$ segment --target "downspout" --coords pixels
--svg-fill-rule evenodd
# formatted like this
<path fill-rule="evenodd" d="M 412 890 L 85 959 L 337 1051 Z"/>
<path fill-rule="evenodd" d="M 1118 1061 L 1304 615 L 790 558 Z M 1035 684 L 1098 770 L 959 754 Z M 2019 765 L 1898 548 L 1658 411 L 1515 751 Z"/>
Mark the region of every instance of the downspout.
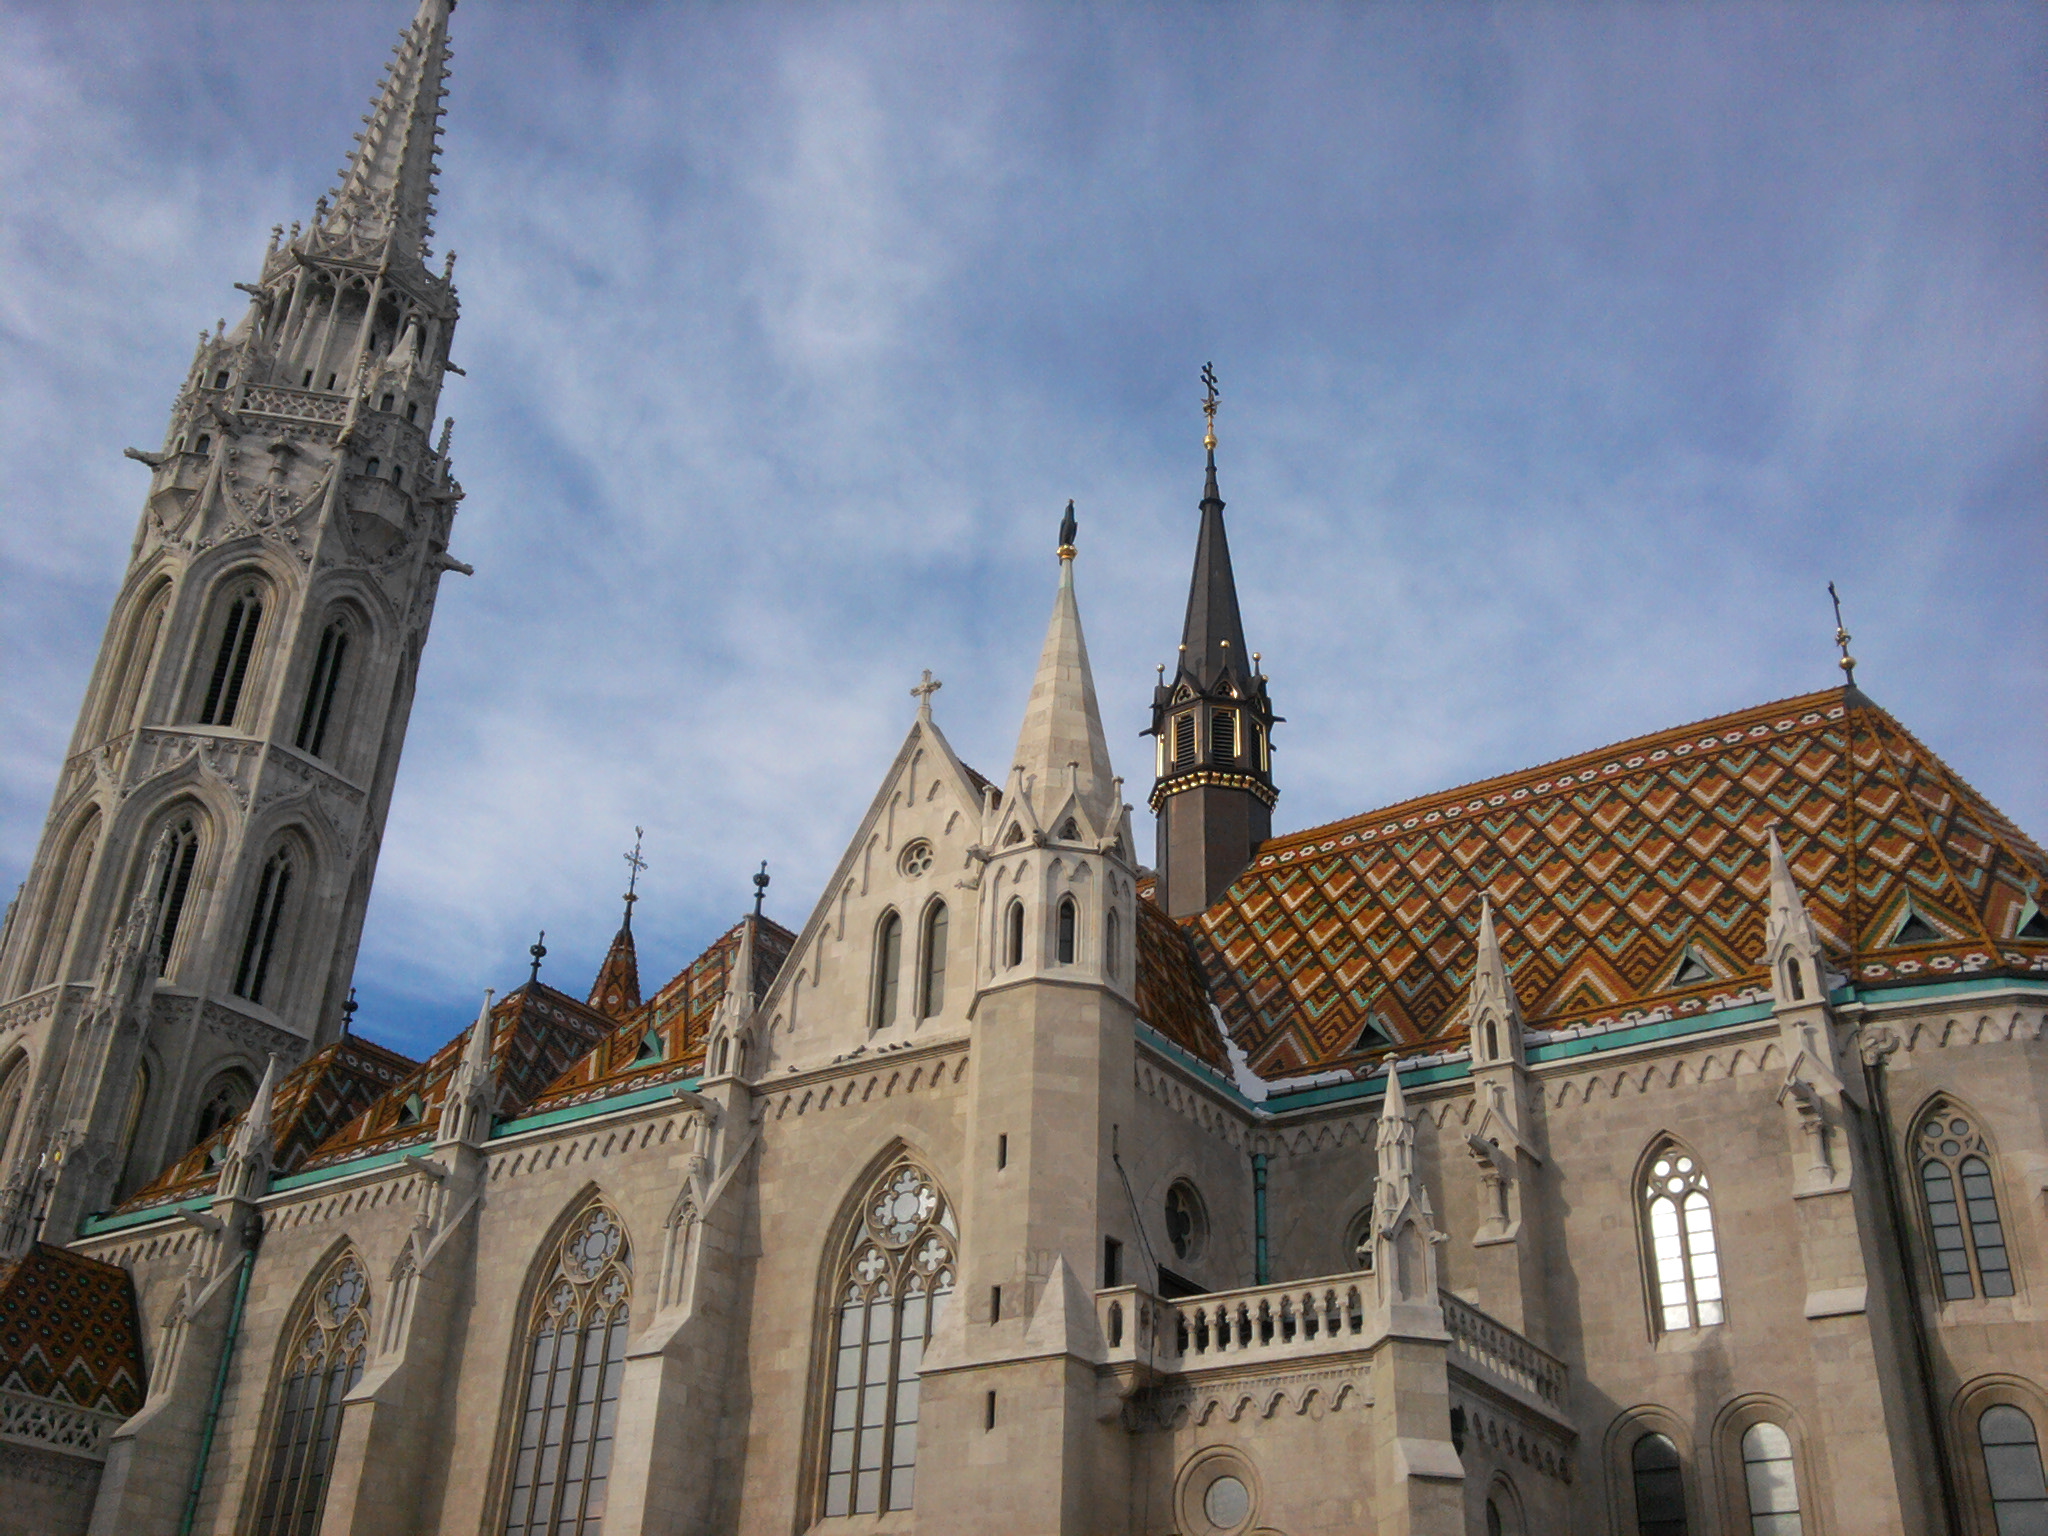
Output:
<path fill-rule="evenodd" d="M 198 1505 L 223 1401 L 232 1357 L 243 1315 L 249 1279 L 255 1257 L 255 1247 L 252 1243 L 242 1254 L 235 1292 L 209 1403 L 202 1425 L 199 1448 L 180 1522 L 177 1529 L 178 1536 L 190 1536 L 195 1523 Z"/>
<path fill-rule="evenodd" d="M 1268 1154 L 1255 1151 L 1251 1156 L 1253 1176 L 1255 1234 L 1255 1284 L 1262 1286 L 1270 1283 L 1270 1269 L 1268 1243 L 1267 1191 Z"/>
<path fill-rule="evenodd" d="M 1932 1348 L 1922 1304 L 1917 1260 L 1910 1248 L 1904 1205 L 1892 1156 L 1894 1137 L 1888 1094 L 1888 1074 L 1884 1057 L 1865 1062 L 1865 1068 L 1879 1139 L 1877 1162 L 1888 1216 L 1904 1279 L 1915 1368 L 1936 1462 L 1938 1486 L 1946 1525 L 1950 1531 L 1962 1531 L 1963 1526 L 1935 1380 Z"/>

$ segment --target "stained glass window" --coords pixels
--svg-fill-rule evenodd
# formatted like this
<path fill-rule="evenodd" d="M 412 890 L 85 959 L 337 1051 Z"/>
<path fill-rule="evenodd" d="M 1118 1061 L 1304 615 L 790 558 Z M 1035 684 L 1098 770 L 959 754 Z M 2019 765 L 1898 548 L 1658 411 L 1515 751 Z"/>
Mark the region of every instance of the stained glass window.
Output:
<path fill-rule="evenodd" d="M 281 1390 L 268 1467 L 258 1507 L 256 1536 L 311 1536 L 319 1529 L 345 1395 L 361 1377 L 367 1352 L 370 1304 L 366 1273 L 353 1253 L 336 1260 L 316 1291 L 308 1315 L 294 1342 Z"/>
<path fill-rule="evenodd" d="M 2013 1296 L 2014 1286 L 1991 1169 L 1989 1146 L 1967 1112 L 1944 1099 L 1934 1104 L 1922 1119 L 1916 1143 L 1921 1186 L 1943 1300 Z"/>
<path fill-rule="evenodd" d="M 957 1230 L 951 1210 L 932 1178 L 915 1163 L 896 1162 L 870 1189 L 838 1274 L 824 1472 L 824 1515 L 839 1516 L 910 1508 L 914 1495 L 921 1360 L 942 1306 L 954 1288 Z"/>
<path fill-rule="evenodd" d="M 632 1278 L 630 1245 L 618 1216 L 596 1200 L 578 1216 L 558 1245 L 550 1275 L 541 1284 L 529 1323 L 526 1379 L 504 1531 L 507 1536 L 598 1536 L 602 1526 L 628 1329 Z"/>
<path fill-rule="evenodd" d="M 1642 1191 L 1660 1330 L 1670 1332 L 1718 1324 L 1724 1320 L 1720 1275 L 1707 1178 L 1695 1159 L 1675 1144 L 1665 1144 L 1653 1158 Z"/>

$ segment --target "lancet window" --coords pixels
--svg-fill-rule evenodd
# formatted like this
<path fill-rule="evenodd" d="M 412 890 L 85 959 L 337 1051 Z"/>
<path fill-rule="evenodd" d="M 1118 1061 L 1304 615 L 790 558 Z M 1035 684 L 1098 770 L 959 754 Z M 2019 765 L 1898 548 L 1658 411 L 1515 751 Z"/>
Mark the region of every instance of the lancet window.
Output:
<path fill-rule="evenodd" d="M 1923 1116 L 1914 1142 L 1920 1187 L 1944 1300 L 2012 1296 L 2014 1285 L 1997 1199 L 1988 1145 L 1971 1114 L 1949 1100 L 1939 1100 Z"/>
<path fill-rule="evenodd" d="M 200 1109 L 194 1128 L 194 1143 L 204 1141 L 245 1112 L 253 1102 L 255 1089 L 248 1075 L 236 1069 L 221 1074 L 210 1083 L 201 1097 Z"/>
<path fill-rule="evenodd" d="M 1022 963 L 1024 948 L 1024 910 L 1021 902 L 1013 900 L 1007 910 L 1005 917 L 1005 965 L 1013 967 Z"/>
<path fill-rule="evenodd" d="M 370 1300 L 366 1274 L 358 1258 L 347 1253 L 332 1265 L 315 1293 L 309 1312 L 292 1344 L 281 1389 L 256 1522 L 257 1536 L 313 1536 L 320 1525 L 346 1393 L 358 1382 L 364 1368 L 369 1336 Z"/>
<path fill-rule="evenodd" d="M 261 872 L 233 988 L 235 994 L 259 1005 L 264 1000 L 276 950 L 279 928 L 292 881 L 293 867 L 290 850 L 280 849 L 265 862 Z"/>
<path fill-rule="evenodd" d="M 1660 1331 L 1671 1332 L 1719 1324 L 1725 1319 L 1720 1274 L 1707 1177 L 1695 1158 L 1676 1143 L 1661 1144 L 1646 1166 L 1640 1196 Z"/>
<path fill-rule="evenodd" d="M 213 663 L 197 722 L 203 725 L 234 726 L 263 612 L 261 592 L 252 587 L 235 595 L 227 604 Z"/>
<path fill-rule="evenodd" d="M 836 1273 L 832 1348 L 824 1447 L 823 1512 L 828 1517 L 911 1508 L 914 1494 L 921 1360 L 939 1311 L 955 1288 L 957 1228 L 951 1208 L 933 1178 L 915 1162 L 900 1159 L 882 1174 L 862 1200 L 859 1219 Z"/>
<path fill-rule="evenodd" d="M 1057 910 L 1057 943 L 1056 952 L 1057 962 L 1061 964 L 1075 964 L 1078 920 L 1076 904 L 1072 897 L 1062 897 Z"/>
<path fill-rule="evenodd" d="M 323 630 L 302 705 L 294 745 L 315 757 L 321 756 L 349 646 L 349 632 L 345 625 L 334 623 Z"/>
<path fill-rule="evenodd" d="M 872 1027 L 879 1030 L 895 1023 L 898 1002 L 903 926 L 901 917 L 891 910 L 883 918 L 878 930 L 875 951 L 875 968 Z"/>
<path fill-rule="evenodd" d="M 185 816 L 166 833 L 167 849 L 154 899 L 156 912 L 158 961 L 161 970 L 168 971 L 191 883 L 199 842 L 196 825 L 190 816 Z"/>
<path fill-rule="evenodd" d="M 1120 914 L 1113 906 L 1105 915 L 1104 928 L 1104 970 L 1112 979 L 1120 975 L 1122 967 Z"/>
<path fill-rule="evenodd" d="M 602 1526 L 628 1328 L 632 1278 L 630 1245 L 619 1217 L 602 1201 L 593 1201 L 574 1221 L 557 1246 L 529 1319 L 525 1385 L 504 1530 L 507 1536 L 598 1536 Z"/>
<path fill-rule="evenodd" d="M 39 944 L 26 979 L 30 987 L 41 987 L 59 979 L 76 920 L 99 835 L 99 815 L 95 811 L 72 836 L 48 898 Z"/>
<path fill-rule="evenodd" d="M 118 673 L 109 690 L 98 734 L 105 740 L 123 734 L 136 724 L 142 692 L 155 659 L 169 603 L 170 585 L 164 582 L 150 595 L 130 631 Z"/>
<path fill-rule="evenodd" d="M 20 1118 L 29 1078 L 28 1056 L 18 1050 L 0 1078 L 0 1168 L 6 1167 L 13 1135 Z"/>
<path fill-rule="evenodd" d="M 944 1006 L 949 918 L 945 902 L 935 901 L 928 908 L 924 918 L 921 942 L 922 960 L 919 984 L 918 1013 L 920 1018 L 932 1017 L 941 1012 Z"/>

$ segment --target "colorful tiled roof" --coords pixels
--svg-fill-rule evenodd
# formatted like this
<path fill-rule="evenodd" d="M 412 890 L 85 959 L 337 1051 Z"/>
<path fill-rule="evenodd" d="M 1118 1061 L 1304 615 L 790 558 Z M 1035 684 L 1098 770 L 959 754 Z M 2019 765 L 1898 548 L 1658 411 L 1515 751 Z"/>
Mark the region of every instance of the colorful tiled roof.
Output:
<path fill-rule="evenodd" d="M 701 1069 L 707 1034 L 719 1004 L 728 990 L 747 929 L 753 928 L 753 995 L 765 995 L 797 937 L 771 919 L 748 916 L 716 940 L 601 1043 L 548 1086 L 529 1108 L 534 1112 L 636 1087 L 642 1077 L 654 1082 L 666 1074 L 690 1075 Z"/>
<path fill-rule="evenodd" d="M 1187 934 L 1154 904 L 1148 881 L 1137 902 L 1138 965 L 1137 1002 L 1139 1017 L 1181 1048 L 1221 1069 L 1229 1065 L 1224 1042 L 1212 1011 L 1204 971 Z"/>
<path fill-rule="evenodd" d="M 1480 892 L 1491 895 L 1516 991 L 1529 1022 L 1550 1028 L 1618 1013 L 1654 996 L 1693 1012 L 1717 994 L 1767 982 L 1759 963 L 1768 899 L 1767 831 L 1775 824 L 1823 939 L 1862 987 L 1944 975 L 2048 972 L 2048 935 L 2037 912 L 2048 895 L 2048 856 L 1883 711 L 1854 689 L 1833 689 L 1712 719 L 1270 841 L 1218 904 L 1188 924 L 1233 1036 L 1264 1074 L 1283 1075 L 1332 1065 L 1388 1038 L 1405 1044 L 1452 1029 L 1471 974 Z"/>
<path fill-rule="evenodd" d="M 305 1162 L 314 1149 L 363 1111 L 372 1101 L 414 1072 L 420 1063 L 361 1037 L 348 1035 L 310 1056 L 280 1081 L 271 1099 L 276 1172 L 289 1173 Z M 175 1202 L 214 1190 L 218 1180 L 216 1162 L 245 1116 L 237 1116 L 177 1160 L 119 1207 L 124 1212 Z"/>
<path fill-rule="evenodd" d="M 615 937 L 586 1000 L 589 1006 L 616 1019 L 624 1019 L 635 1013 L 642 1004 L 636 949 L 628 919 Z"/>
<path fill-rule="evenodd" d="M 127 1416 L 140 1411 L 145 1395 L 146 1377 L 133 1285 L 126 1269 L 43 1243 L 36 1243 L 19 1259 L 0 1268 L 0 1388 Z"/>
<path fill-rule="evenodd" d="M 500 1113 L 515 1114 L 573 1064 L 614 1031 L 617 1021 L 536 981 L 510 992 L 491 1008 Z M 450 1083 L 468 1032 L 454 1038 L 314 1150 L 303 1166 L 310 1170 L 372 1153 L 432 1142 Z"/>

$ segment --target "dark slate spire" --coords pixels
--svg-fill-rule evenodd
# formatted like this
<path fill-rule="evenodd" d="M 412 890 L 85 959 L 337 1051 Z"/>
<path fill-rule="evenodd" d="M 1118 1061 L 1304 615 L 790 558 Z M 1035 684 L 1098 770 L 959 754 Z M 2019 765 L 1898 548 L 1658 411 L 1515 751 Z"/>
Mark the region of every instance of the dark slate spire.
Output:
<path fill-rule="evenodd" d="M 1277 722 L 1257 660 L 1246 648 L 1218 482 L 1214 420 L 1219 398 L 1213 368 L 1204 367 L 1206 476 L 1195 559 L 1179 655 L 1170 677 L 1162 666 L 1149 734 L 1156 737 L 1156 780 L 1149 801 L 1158 818 L 1157 899 L 1169 916 L 1185 917 L 1210 907 L 1245 868 L 1270 832 L 1272 807 L 1278 795 L 1271 774 L 1271 728 Z"/>

